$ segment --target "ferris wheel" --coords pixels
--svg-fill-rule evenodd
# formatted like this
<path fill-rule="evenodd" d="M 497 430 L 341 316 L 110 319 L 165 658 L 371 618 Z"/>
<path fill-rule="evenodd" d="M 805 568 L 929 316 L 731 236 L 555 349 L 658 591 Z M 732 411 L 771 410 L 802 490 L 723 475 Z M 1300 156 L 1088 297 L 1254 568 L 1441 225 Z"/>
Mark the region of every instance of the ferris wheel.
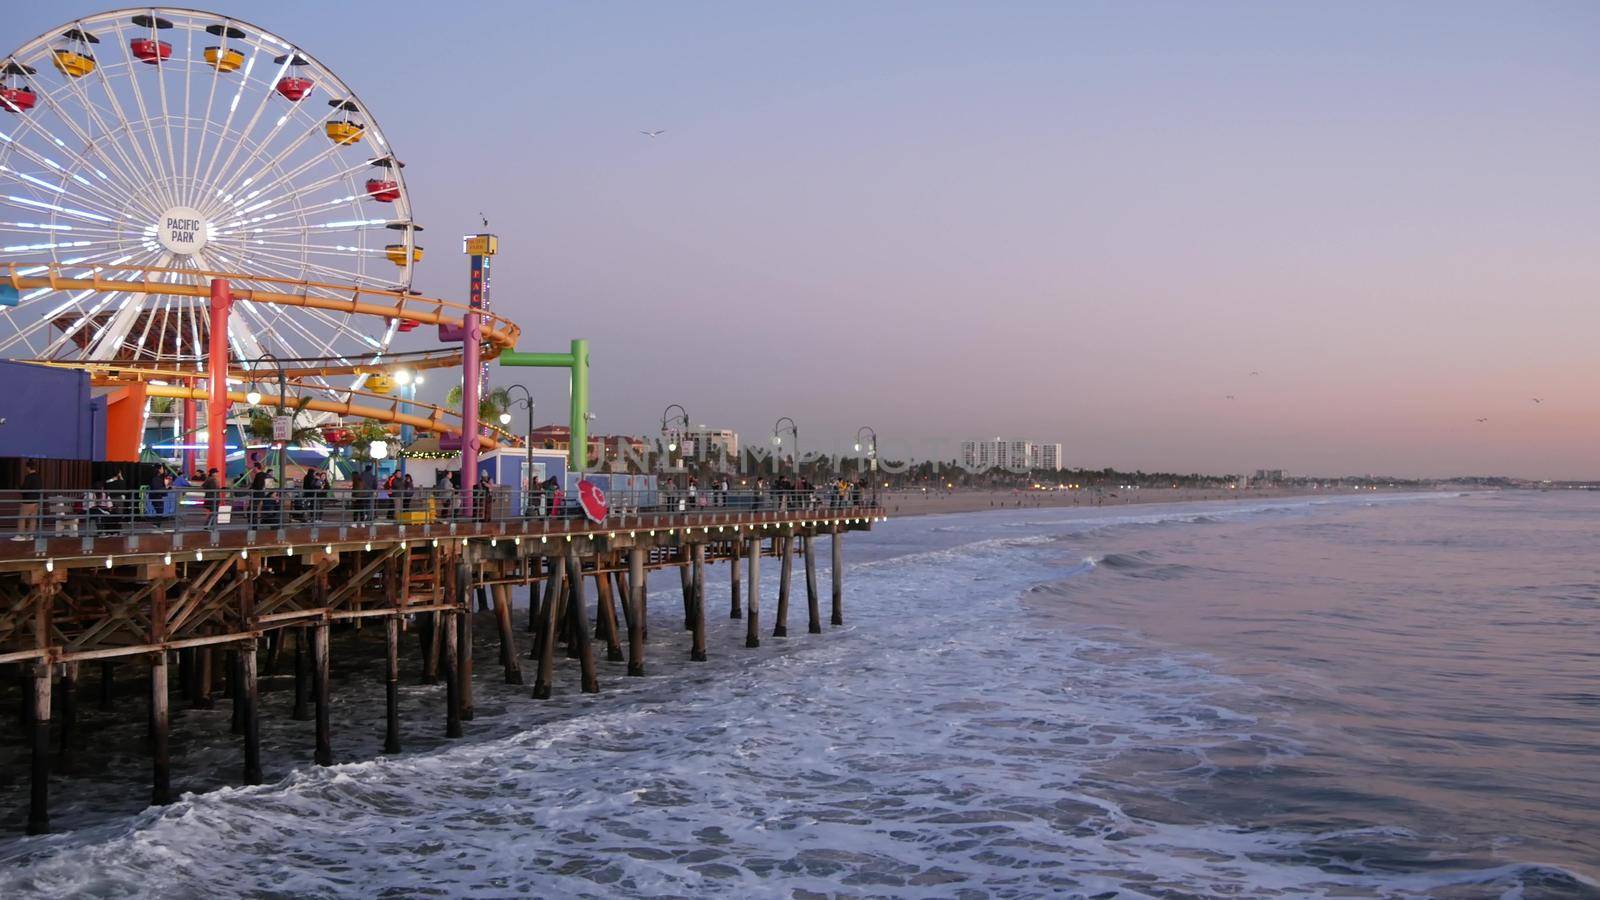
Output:
<path fill-rule="evenodd" d="M 193 10 L 140 7 L 90 16 L 60 26 L 0 59 L 0 265 L 0 276 L 51 273 L 65 279 L 99 277 L 202 284 L 223 272 L 234 286 L 329 297 L 347 296 L 351 287 L 409 292 L 414 266 L 423 258 L 399 160 L 359 97 L 329 69 L 293 43 L 237 19 Z M 45 286 L 17 292 L 0 304 L 0 357 L 199 371 L 207 352 L 206 298 L 137 290 L 68 290 Z M 238 302 L 228 330 L 230 357 L 246 364 L 267 354 L 282 359 L 328 359 L 356 365 L 380 362 L 395 334 L 417 323 L 312 306 L 245 301 Z"/>

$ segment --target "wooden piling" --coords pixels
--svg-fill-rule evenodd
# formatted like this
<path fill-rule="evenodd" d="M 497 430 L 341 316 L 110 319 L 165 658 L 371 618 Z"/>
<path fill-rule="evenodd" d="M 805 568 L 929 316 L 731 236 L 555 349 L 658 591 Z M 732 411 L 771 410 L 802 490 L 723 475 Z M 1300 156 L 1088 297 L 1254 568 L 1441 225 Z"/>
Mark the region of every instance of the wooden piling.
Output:
<path fill-rule="evenodd" d="M 149 719 L 152 754 L 152 805 L 165 805 L 171 802 L 169 739 L 170 717 L 168 691 L 168 672 L 167 655 L 164 651 L 152 654 L 150 658 L 150 673 Z"/>
<path fill-rule="evenodd" d="M 115 677 L 115 660 L 102 660 L 100 667 L 99 698 L 98 708 L 102 711 L 109 711 L 114 709 Z"/>
<path fill-rule="evenodd" d="M 32 666 L 30 691 L 31 705 L 29 712 L 31 720 L 31 767 L 30 802 L 27 832 L 31 835 L 45 834 L 50 830 L 48 806 L 50 763 L 49 738 L 50 734 L 52 666 L 46 663 L 37 663 Z"/>
<path fill-rule="evenodd" d="M 730 560 L 730 588 L 731 596 L 730 619 L 738 619 L 742 617 L 741 602 L 741 548 L 742 542 L 736 537 L 732 542 Z"/>
<path fill-rule="evenodd" d="M 844 624 L 842 608 L 843 588 L 842 533 L 836 525 L 830 541 L 831 547 L 832 614 L 831 624 L 836 626 Z"/>
<path fill-rule="evenodd" d="M 253 639 L 242 643 L 238 654 L 240 675 L 235 703 L 241 706 L 244 742 L 243 781 L 245 785 L 258 785 L 263 781 L 260 748 L 258 674 L 257 644 Z"/>
<path fill-rule="evenodd" d="M 759 647 L 759 620 L 760 586 L 759 571 L 761 551 L 761 540 L 754 536 L 748 543 L 749 588 L 747 602 L 747 628 L 746 647 L 751 648 Z"/>
<path fill-rule="evenodd" d="M 401 752 L 398 705 L 399 701 L 399 636 L 401 623 L 399 615 L 388 617 L 385 621 L 386 643 L 386 730 L 383 753 L 394 754 Z"/>
<path fill-rule="evenodd" d="M 680 545 L 679 551 L 683 559 L 679 567 L 684 609 L 684 630 L 690 632 L 693 628 L 693 595 L 691 565 L 689 547 Z"/>
<path fill-rule="evenodd" d="M 443 665 L 446 684 L 446 738 L 460 738 L 463 733 L 461 719 L 460 669 L 457 651 L 458 631 L 454 618 L 458 613 L 454 611 L 440 611 L 437 626 L 443 630 Z"/>
<path fill-rule="evenodd" d="M 692 580 L 694 613 L 693 618 L 693 634 L 690 657 L 691 661 L 703 661 L 707 660 L 706 647 L 705 559 L 705 543 L 692 544 L 692 559 L 693 571 Z"/>
<path fill-rule="evenodd" d="M 421 639 L 423 643 L 423 669 L 420 683 L 427 685 L 437 684 L 440 661 L 442 653 L 443 634 L 441 625 L 442 617 L 437 611 L 423 614 L 423 633 Z"/>
<path fill-rule="evenodd" d="M 291 719 L 297 721 L 304 721 L 311 718 L 308 702 L 308 697 L 311 678 L 310 655 L 307 651 L 308 630 L 305 626 L 295 629 L 294 672 L 294 695 Z"/>
<path fill-rule="evenodd" d="M 781 557 L 780 569 L 779 592 L 773 633 L 773 637 L 786 637 L 790 595 L 790 586 L 793 562 L 793 536 L 775 538 Z"/>
<path fill-rule="evenodd" d="M 624 600 L 625 606 L 631 610 L 628 620 L 629 636 L 629 653 L 628 676 L 641 676 L 645 675 L 645 658 L 643 594 L 645 585 L 645 549 L 635 546 L 629 552 L 629 590 Z"/>
<path fill-rule="evenodd" d="M 195 653 L 191 683 L 191 707 L 197 709 L 213 709 L 212 691 L 213 687 L 213 650 L 208 646 L 195 648 Z"/>
<path fill-rule="evenodd" d="M 232 734 L 243 735 L 245 731 L 244 716 L 244 704 L 242 700 L 242 657 L 240 651 L 228 650 L 225 655 L 227 670 L 227 680 L 230 687 L 228 694 L 231 700 L 230 714 L 231 712 L 230 729 Z"/>
<path fill-rule="evenodd" d="M 568 570 L 571 574 L 568 580 L 570 587 L 569 603 L 581 668 L 581 690 L 585 693 L 595 693 L 599 691 L 592 643 L 587 626 L 582 571 L 580 562 L 575 549 L 569 548 L 566 553 Z"/>
<path fill-rule="evenodd" d="M 74 753 L 78 743 L 77 726 L 77 695 L 79 664 L 75 662 L 69 662 L 62 665 L 60 689 L 61 695 L 59 703 L 61 723 L 59 734 L 59 743 L 57 763 L 58 770 L 65 773 L 74 770 Z"/>
<path fill-rule="evenodd" d="M 606 643 L 608 662 L 621 662 L 624 658 L 620 644 L 618 623 L 609 574 L 598 571 L 595 576 L 597 592 L 597 631 L 602 633 L 596 636 L 604 639 Z"/>
<path fill-rule="evenodd" d="M 540 605 L 541 621 L 535 643 L 539 653 L 533 697 L 537 699 L 548 699 L 551 695 L 556 637 L 556 609 L 564 595 L 562 588 L 565 570 L 565 558 L 559 556 L 551 560 L 547 575 L 543 600 Z"/>
<path fill-rule="evenodd" d="M 492 587 L 501 643 L 501 658 L 504 674 L 505 683 L 519 685 L 524 683 L 520 662 L 516 646 L 511 605 L 511 587 L 507 584 L 497 584 Z"/>
<path fill-rule="evenodd" d="M 311 626 L 313 683 L 316 707 L 315 716 L 315 764 L 328 767 L 334 763 L 331 745 L 331 705 L 329 625 L 326 621 L 320 621 Z"/>
<path fill-rule="evenodd" d="M 473 584 L 471 569 L 464 560 L 457 564 L 456 577 L 461 597 L 457 622 L 459 630 L 457 651 L 459 668 L 458 687 L 461 705 L 460 718 L 466 722 L 475 718 L 475 704 L 473 686 L 473 647 L 474 615 L 468 602 L 468 586 Z M 487 609 L 486 603 L 482 608 Z"/>
<path fill-rule="evenodd" d="M 804 538 L 805 546 L 804 561 L 808 608 L 808 631 L 812 634 L 822 634 L 819 598 L 814 548 L 815 534 L 811 533 Z"/>

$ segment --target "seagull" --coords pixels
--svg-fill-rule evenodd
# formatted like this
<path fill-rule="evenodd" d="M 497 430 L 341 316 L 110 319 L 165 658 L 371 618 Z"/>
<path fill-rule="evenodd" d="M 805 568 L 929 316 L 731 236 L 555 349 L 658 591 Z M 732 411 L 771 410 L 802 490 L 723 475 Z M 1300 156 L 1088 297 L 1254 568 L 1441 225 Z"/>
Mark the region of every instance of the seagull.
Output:
<path fill-rule="evenodd" d="M 653 139 L 661 134 L 665 133 L 665 129 L 655 130 L 651 131 L 647 130 L 641 130 L 639 133 Z"/>
<path fill-rule="evenodd" d="M 1542 404 L 1542 398 L 1531 398 L 1535 404 Z"/>
<path fill-rule="evenodd" d="M 481 211 L 479 213 L 482 225 L 483 228 L 487 229 L 489 226 L 489 221 L 485 215 Z"/>
<path fill-rule="evenodd" d="M 1254 370 L 1253 370 L 1249 373 L 1250 375 L 1251 376 L 1259 376 L 1261 372 Z"/>
<path fill-rule="evenodd" d="M 1225 399 L 1226 399 L 1231 401 L 1235 399 L 1235 396 L 1231 394 L 1227 394 Z"/>
<path fill-rule="evenodd" d="M 1479 423 L 1484 423 L 1488 421 L 1488 417 L 1481 417 L 1474 420 Z"/>

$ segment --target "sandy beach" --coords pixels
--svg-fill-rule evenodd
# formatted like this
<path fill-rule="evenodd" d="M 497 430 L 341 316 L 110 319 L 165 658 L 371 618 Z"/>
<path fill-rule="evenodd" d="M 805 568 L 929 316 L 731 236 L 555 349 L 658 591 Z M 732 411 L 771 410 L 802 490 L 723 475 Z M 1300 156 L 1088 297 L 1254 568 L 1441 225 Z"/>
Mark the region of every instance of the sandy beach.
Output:
<path fill-rule="evenodd" d="M 1131 490 L 1022 491 L 975 489 L 971 490 L 887 491 L 880 494 L 880 499 L 889 515 L 908 516 L 1025 508 L 1086 507 L 1201 501 L 1247 501 L 1305 495 L 1344 495 L 1354 491 L 1314 490 L 1295 488 L 1252 488 L 1244 490 L 1169 488 L 1142 488 Z"/>

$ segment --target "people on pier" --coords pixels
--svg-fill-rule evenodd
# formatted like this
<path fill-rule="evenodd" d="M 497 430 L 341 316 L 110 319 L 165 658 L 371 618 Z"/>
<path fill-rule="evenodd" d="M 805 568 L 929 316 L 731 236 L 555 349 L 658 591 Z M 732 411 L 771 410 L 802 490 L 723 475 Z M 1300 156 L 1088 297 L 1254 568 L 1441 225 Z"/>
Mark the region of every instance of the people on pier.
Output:
<path fill-rule="evenodd" d="M 11 540 L 23 541 L 28 540 L 35 536 L 40 529 L 39 513 L 43 489 L 42 482 L 36 464 L 31 459 L 24 462 L 24 475 L 21 486 L 22 493 L 19 508 L 18 532 Z"/>
<path fill-rule="evenodd" d="M 207 513 L 204 527 L 210 529 L 217 526 L 221 502 L 221 485 L 217 469 L 213 467 L 209 469 L 202 485 L 204 507 Z"/>

